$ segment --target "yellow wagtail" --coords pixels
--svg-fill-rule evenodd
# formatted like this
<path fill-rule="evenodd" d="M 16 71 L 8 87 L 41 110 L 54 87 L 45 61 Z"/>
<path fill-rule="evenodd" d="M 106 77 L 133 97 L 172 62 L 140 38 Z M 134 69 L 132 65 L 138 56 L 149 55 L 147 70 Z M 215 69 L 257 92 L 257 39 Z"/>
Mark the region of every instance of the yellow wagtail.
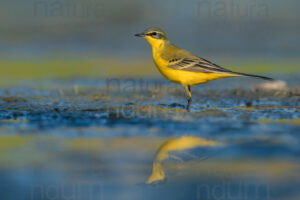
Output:
<path fill-rule="evenodd" d="M 273 80 L 272 78 L 256 75 L 241 73 L 232 71 L 219 66 L 209 61 L 199 57 L 187 51 L 176 46 L 169 41 L 166 36 L 164 32 L 159 28 L 150 28 L 139 34 L 135 34 L 135 36 L 145 38 L 152 47 L 152 51 L 153 59 L 157 67 L 161 74 L 169 80 L 173 82 L 177 83 L 183 86 L 187 97 L 187 110 L 190 111 L 190 106 L 192 99 L 191 91 L 190 87 L 194 85 L 206 83 L 207 82 L 213 80 L 230 77 L 243 76 L 260 78 L 268 80 Z"/>

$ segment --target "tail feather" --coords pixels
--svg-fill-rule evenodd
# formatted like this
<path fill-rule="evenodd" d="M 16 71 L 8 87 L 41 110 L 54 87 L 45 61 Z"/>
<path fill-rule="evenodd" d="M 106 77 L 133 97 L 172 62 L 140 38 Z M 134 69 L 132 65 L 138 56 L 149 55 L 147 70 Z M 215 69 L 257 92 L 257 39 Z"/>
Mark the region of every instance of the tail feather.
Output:
<path fill-rule="evenodd" d="M 267 77 L 258 75 L 249 74 L 243 73 L 235 72 L 233 73 L 241 76 L 251 77 L 258 78 L 260 78 L 265 80 L 269 80 L 272 81 L 275 79 Z"/>

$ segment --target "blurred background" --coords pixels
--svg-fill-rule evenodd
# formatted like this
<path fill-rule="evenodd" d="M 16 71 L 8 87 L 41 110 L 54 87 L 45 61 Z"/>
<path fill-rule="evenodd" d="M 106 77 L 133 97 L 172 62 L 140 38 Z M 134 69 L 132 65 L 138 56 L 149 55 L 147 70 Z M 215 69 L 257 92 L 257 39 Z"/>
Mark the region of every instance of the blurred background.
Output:
<path fill-rule="evenodd" d="M 134 199 L 257 200 L 300 200 L 300 194 L 300 69 L 300 2 L 295 0 L 147 0 L 10 0 L 0 2 L 0 200 L 81 200 Z M 190 114 L 185 110 L 186 100 L 182 88 L 163 79 L 153 64 L 151 50 L 145 40 L 133 36 L 150 27 L 160 27 L 165 31 L 171 42 L 196 54 L 231 70 L 268 76 L 282 80 L 278 82 L 264 82 L 258 79 L 242 78 L 224 79 L 193 87 L 193 101 Z"/>
<path fill-rule="evenodd" d="M 1 78 L 35 78 L 85 76 L 105 77 L 110 76 L 139 76 L 160 77 L 152 63 L 151 50 L 146 42 L 133 36 L 149 27 L 161 27 L 167 34 L 170 40 L 179 46 L 189 50 L 198 55 L 229 68 L 246 72 L 271 73 L 295 73 L 299 68 L 300 38 L 299 13 L 300 3 L 295 0 L 288 0 L 283 2 L 279 0 L 242 0 L 193 0 L 186 2 L 178 0 L 170 1 L 151 0 L 147 1 L 129 0 L 124 1 L 118 0 L 14 0 L 0 2 L 0 74 Z"/>

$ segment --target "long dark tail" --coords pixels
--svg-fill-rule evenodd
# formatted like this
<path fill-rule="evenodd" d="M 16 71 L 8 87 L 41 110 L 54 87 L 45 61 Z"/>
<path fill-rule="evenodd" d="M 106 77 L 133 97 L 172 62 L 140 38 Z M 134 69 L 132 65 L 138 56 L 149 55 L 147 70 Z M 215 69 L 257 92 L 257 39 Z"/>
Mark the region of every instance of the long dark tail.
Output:
<path fill-rule="evenodd" d="M 265 80 L 269 80 L 272 81 L 275 79 L 267 77 L 258 75 L 249 74 L 243 73 L 235 72 L 233 73 L 241 76 L 251 77 L 258 78 L 260 78 Z"/>

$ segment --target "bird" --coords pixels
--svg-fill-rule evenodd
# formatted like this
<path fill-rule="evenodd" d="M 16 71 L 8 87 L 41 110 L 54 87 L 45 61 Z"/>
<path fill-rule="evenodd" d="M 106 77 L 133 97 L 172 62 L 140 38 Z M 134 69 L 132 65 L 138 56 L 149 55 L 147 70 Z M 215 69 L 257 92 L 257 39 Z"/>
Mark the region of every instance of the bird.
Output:
<path fill-rule="evenodd" d="M 184 49 L 180 48 L 173 44 L 168 40 L 164 31 L 161 28 L 153 27 L 147 29 L 141 33 L 135 34 L 135 36 L 145 38 L 152 48 L 152 54 L 153 60 L 160 73 L 166 78 L 170 81 L 181 85 L 184 89 L 187 101 L 186 109 L 189 113 L 192 100 L 191 86 L 202 84 L 206 83 L 213 80 L 231 77 L 252 77 L 259 78 L 272 81 L 274 79 L 267 77 L 263 76 L 231 71 L 220 66 L 203 58 L 197 56 Z"/>

